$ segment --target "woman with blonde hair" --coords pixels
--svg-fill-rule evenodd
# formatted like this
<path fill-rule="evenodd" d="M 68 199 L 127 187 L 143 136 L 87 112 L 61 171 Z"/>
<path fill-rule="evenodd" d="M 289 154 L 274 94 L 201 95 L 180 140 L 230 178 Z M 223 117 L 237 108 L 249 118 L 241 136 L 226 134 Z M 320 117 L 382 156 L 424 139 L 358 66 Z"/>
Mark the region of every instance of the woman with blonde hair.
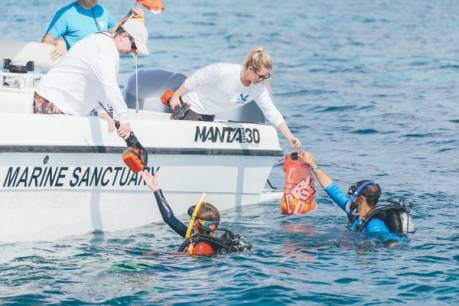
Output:
<path fill-rule="evenodd" d="M 264 115 L 288 140 L 292 148 L 299 148 L 302 144 L 291 132 L 282 115 L 274 105 L 271 96 L 268 81 L 271 75 L 272 69 L 272 60 L 268 53 L 262 48 L 255 48 L 250 51 L 242 65 L 237 64 L 219 63 L 209 65 L 193 73 L 177 90 L 174 94 L 170 102 L 170 106 L 173 110 L 182 103 L 187 104 L 191 107 L 180 120 L 213 121 L 216 113 L 227 111 L 241 107 L 247 103 L 254 100 L 262 111 Z"/>

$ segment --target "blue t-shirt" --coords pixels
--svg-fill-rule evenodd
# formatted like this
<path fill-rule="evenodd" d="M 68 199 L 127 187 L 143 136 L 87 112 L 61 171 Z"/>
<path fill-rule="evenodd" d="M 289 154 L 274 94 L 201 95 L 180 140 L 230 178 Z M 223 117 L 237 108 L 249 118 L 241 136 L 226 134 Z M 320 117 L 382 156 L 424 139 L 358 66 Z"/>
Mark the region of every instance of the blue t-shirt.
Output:
<path fill-rule="evenodd" d="M 115 26 L 116 22 L 110 13 L 102 4 L 98 4 L 90 9 L 85 9 L 76 1 L 59 9 L 54 16 L 46 33 L 58 39 L 63 39 L 66 43 L 68 50 L 77 42 L 88 35 L 96 32 L 105 31 Z"/>
<path fill-rule="evenodd" d="M 379 239 L 384 242 L 395 241 L 399 241 L 399 237 L 395 234 L 391 233 L 383 221 L 373 217 L 361 231 Z M 342 210 L 346 212 L 346 205 L 350 198 L 341 191 L 337 184 L 333 182 L 325 190 L 330 197 Z M 358 226 L 362 223 L 358 216 L 351 226 L 351 231 L 356 231 Z"/>

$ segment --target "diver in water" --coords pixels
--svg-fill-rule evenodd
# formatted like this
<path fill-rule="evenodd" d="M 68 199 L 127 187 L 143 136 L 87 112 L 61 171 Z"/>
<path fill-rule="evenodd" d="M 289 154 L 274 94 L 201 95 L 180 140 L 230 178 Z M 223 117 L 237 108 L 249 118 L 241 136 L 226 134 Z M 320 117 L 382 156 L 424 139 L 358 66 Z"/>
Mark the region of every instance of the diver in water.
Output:
<path fill-rule="evenodd" d="M 176 218 L 166 200 L 156 178 L 153 174 L 146 172 L 141 172 L 144 180 L 149 187 L 154 193 L 157 204 L 164 221 L 167 224 L 177 233 L 185 239 L 178 249 L 179 252 L 185 252 L 192 256 L 200 257 L 235 252 L 239 252 L 250 249 L 251 246 L 244 237 L 224 229 L 217 229 L 221 218 L 218 209 L 210 203 L 200 201 L 197 205 L 191 206 L 188 210 L 188 214 L 191 218 L 188 227 Z M 219 236 L 214 235 L 218 231 L 223 233 Z"/>
<path fill-rule="evenodd" d="M 401 202 L 389 200 L 383 201 L 379 201 L 381 194 L 381 189 L 379 185 L 372 180 L 362 180 L 349 187 L 348 195 L 344 194 L 330 176 L 318 166 L 314 157 L 311 153 L 304 151 L 300 156 L 305 163 L 312 167 L 314 174 L 321 186 L 335 203 L 347 213 L 351 231 L 366 233 L 369 237 L 375 237 L 387 245 L 395 245 L 405 234 L 414 232 L 414 224 L 409 213 L 409 209 Z"/>

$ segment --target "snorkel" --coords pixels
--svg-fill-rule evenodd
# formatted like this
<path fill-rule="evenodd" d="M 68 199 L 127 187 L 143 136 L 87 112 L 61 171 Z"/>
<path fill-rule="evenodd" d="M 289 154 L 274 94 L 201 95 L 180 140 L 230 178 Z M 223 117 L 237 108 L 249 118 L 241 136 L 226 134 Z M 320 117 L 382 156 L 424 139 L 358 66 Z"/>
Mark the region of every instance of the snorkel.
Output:
<path fill-rule="evenodd" d="M 202 204 L 206 195 L 207 194 L 203 193 L 202 194 L 199 200 L 195 206 L 191 215 L 191 216 L 187 229 L 185 237 L 185 239 L 187 239 L 191 237 L 192 229 L 198 214 Z"/>

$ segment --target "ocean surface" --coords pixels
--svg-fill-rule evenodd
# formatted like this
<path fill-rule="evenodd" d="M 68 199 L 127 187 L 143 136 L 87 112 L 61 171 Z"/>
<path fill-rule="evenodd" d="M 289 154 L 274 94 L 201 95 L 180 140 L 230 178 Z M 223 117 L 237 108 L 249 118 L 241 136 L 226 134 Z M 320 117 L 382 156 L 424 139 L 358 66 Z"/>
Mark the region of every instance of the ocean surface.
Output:
<path fill-rule="evenodd" d="M 271 82 L 276 104 L 305 148 L 314 153 L 319 163 L 343 189 L 360 179 L 373 178 L 379 182 L 386 197 L 405 197 L 411 204 L 417 231 L 407 243 L 395 248 L 387 248 L 348 232 L 344 215 L 320 189 L 317 193 L 318 210 L 304 217 L 280 216 L 278 202 L 223 212 L 223 226 L 248 237 L 253 246 L 251 252 L 205 259 L 191 259 L 174 253 L 181 241 L 166 225 L 159 223 L 133 230 L 106 234 L 98 233 L 51 242 L 9 244 L 0 246 L 0 304 L 91 304 L 230 305 L 257 304 L 268 305 L 291 304 L 368 304 L 459 305 L 459 87 L 459 8 L 457 1 L 321 0 L 256 0 L 235 1 L 219 0 L 165 1 L 166 11 L 158 16 L 147 13 L 146 20 L 150 33 L 150 56 L 140 60 L 141 67 L 165 69 L 189 74 L 199 67 L 219 61 L 240 63 L 250 48 L 262 45 L 272 56 L 274 64 Z M 40 40 L 54 11 L 68 1 L 31 0 L 27 1 L 3 0 L 0 15 L 0 34 L 2 39 Z M 123 16 L 133 4 L 131 0 L 104 0 L 116 18 Z M 124 83 L 133 71 L 132 59 L 124 58 L 121 65 L 120 82 Z M 283 177 L 281 166 L 276 166 L 272 175 L 273 184 L 282 188 Z M 282 145 L 288 153 L 287 143 L 282 139 Z"/>

